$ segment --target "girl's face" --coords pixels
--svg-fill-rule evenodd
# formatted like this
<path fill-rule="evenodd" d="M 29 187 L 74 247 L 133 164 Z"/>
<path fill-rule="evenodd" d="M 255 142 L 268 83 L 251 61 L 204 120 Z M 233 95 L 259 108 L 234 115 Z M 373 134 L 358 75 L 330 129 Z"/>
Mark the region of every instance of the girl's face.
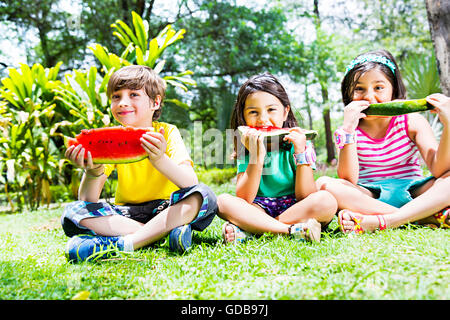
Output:
<path fill-rule="evenodd" d="M 152 120 L 154 112 L 159 108 L 160 100 L 158 95 L 154 103 L 143 89 L 124 89 L 118 90 L 112 93 L 111 98 L 111 110 L 112 114 L 117 121 L 124 126 L 143 127 L 152 127 Z"/>
<path fill-rule="evenodd" d="M 273 95 L 263 91 L 257 91 L 247 96 L 244 107 L 243 114 L 246 125 L 255 127 L 266 126 L 273 126 L 281 128 L 284 122 L 287 118 L 290 107 L 284 107 L 280 100 Z"/>
<path fill-rule="evenodd" d="M 393 88 L 391 84 L 384 74 L 384 73 L 376 69 L 372 69 L 361 76 L 356 84 L 353 94 L 353 100 L 365 100 L 372 104 L 375 103 L 388 102 L 392 100 L 393 92 Z"/>

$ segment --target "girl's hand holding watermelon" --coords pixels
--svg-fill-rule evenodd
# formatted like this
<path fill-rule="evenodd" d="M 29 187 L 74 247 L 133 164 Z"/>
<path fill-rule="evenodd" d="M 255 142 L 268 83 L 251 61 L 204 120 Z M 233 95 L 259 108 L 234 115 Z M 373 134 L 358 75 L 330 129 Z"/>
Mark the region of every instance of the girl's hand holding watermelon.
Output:
<path fill-rule="evenodd" d="M 365 118 L 367 115 L 361 112 L 369 107 L 370 102 L 365 100 L 360 100 L 358 101 L 353 101 L 347 105 L 344 109 L 344 113 L 343 130 L 347 132 L 347 133 L 351 133 L 355 132 L 355 131 L 358 126 L 360 119 Z"/>
<path fill-rule="evenodd" d="M 264 145 L 264 138 L 259 131 L 253 128 L 249 128 L 246 132 L 241 135 L 241 141 L 247 150 L 249 150 L 250 156 L 250 163 L 255 164 L 263 164 L 265 156 L 267 151 Z"/>
<path fill-rule="evenodd" d="M 446 126 L 450 124 L 450 97 L 448 97 L 442 94 L 438 93 L 430 95 L 426 98 L 426 101 L 431 104 L 436 108 L 433 110 L 429 112 L 435 113 L 438 113 L 439 117 L 439 119 L 444 126 Z"/>
<path fill-rule="evenodd" d="M 306 146 L 306 135 L 304 134 L 302 129 L 298 127 L 296 127 L 289 129 L 289 132 L 291 132 L 282 139 L 285 141 L 291 142 L 294 146 L 294 151 L 296 154 L 305 152 Z"/>

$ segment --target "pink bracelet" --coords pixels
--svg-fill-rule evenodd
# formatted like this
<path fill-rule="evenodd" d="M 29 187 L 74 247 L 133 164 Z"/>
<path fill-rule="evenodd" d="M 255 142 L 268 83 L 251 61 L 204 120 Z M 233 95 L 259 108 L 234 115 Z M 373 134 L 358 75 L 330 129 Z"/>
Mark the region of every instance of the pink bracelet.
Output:
<path fill-rule="evenodd" d="M 345 131 L 342 127 L 340 127 L 334 132 L 335 142 L 336 146 L 340 149 L 341 149 L 347 144 L 355 143 L 356 141 L 356 137 L 355 133 L 349 133 Z"/>
<path fill-rule="evenodd" d="M 316 155 L 314 148 L 312 145 L 307 144 L 307 145 L 304 152 L 297 154 L 293 154 L 294 160 L 296 165 L 308 164 L 313 166 L 314 167 L 315 167 Z"/>

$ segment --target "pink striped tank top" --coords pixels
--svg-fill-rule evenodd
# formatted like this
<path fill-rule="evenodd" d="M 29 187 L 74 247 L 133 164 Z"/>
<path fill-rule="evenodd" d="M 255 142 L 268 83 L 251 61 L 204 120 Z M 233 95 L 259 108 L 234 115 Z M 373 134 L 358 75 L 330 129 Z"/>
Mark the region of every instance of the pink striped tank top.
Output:
<path fill-rule="evenodd" d="M 408 119 L 406 115 L 392 117 L 385 136 L 381 139 L 374 139 L 370 137 L 362 130 L 358 127 L 356 130 L 357 134 L 357 151 L 359 163 L 359 178 L 358 183 L 368 183 L 385 179 L 415 179 L 423 177 L 419 161 L 419 153 L 415 143 L 408 137 Z"/>

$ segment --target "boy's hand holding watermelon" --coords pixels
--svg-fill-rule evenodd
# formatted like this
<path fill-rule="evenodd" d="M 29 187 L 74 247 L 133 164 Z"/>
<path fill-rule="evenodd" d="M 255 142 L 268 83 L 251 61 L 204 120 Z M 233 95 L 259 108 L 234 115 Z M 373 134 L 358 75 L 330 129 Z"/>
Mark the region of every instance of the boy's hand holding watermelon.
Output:
<path fill-rule="evenodd" d="M 77 145 L 72 145 L 68 147 L 65 153 L 65 157 L 74 164 L 84 170 L 87 176 L 98 177 L 102 175 L 104 171 L 104 164 L 94 164 L 92 157 L 91 151 L 86 151 L 82 144 Z"/>
<path fill-rule="evenodd" d="M 147 153 L 150 161 L 153 163 L 163 158 L 167 148 L 167 142 L 164 137 L 164 128 L 161 128 L 159 132 L 150 132 L 143 134 L 140 139 L 143 148 Z"/>

